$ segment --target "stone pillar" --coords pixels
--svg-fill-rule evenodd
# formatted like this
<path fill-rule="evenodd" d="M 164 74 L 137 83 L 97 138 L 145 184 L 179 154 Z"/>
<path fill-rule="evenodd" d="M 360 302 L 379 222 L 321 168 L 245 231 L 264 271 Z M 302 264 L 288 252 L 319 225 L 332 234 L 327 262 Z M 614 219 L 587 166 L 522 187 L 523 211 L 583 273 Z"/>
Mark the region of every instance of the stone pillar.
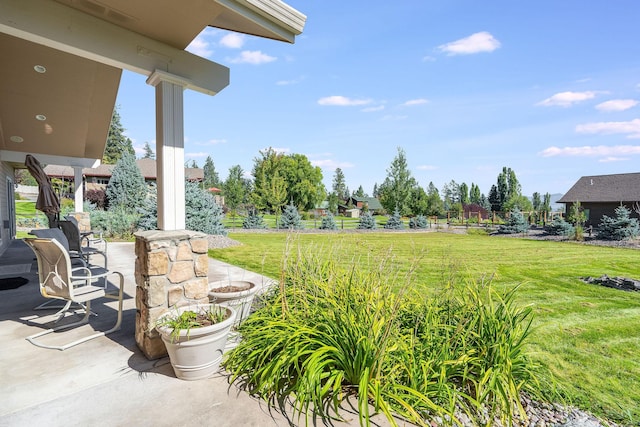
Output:
<path fill-rule="evenodd" d="M 73 212 L 68 215 L 75 217 L 78 222 L 78 227 L 81 233 L 82 232 L 89 232 L 91 229 L 91 225 L 90 216 L 89 212 Z"/>
<path fill-rule="evenodd" d="M 135 267 L 136 293 L 136 324 L 135 335 L 136 343 L 148 359 L 156 359 L 166 355 L 166 349 L 155 327 L 158 317 L 172 307 L 200 303 L 208 303 L 208 239 L 206 234 L 187 230 L 176 230 L 168 231 L 154 230 L 135 233 L 136 242 L 135 247 L 136 258 Z"/>

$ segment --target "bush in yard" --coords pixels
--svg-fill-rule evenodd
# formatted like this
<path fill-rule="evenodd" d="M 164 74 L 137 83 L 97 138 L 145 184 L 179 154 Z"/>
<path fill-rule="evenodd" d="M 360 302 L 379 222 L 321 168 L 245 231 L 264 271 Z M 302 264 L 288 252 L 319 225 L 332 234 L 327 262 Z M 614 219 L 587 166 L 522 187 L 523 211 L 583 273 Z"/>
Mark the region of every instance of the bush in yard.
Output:
<path fill-rule="evenodd" d="M 508 234 L 525 233 L 528 229 L 528 225 L 522 213 L 518 209 L 510 210 L 510 216 L 505 220 L 505 224 L 499 226 L 498 231 L 499 234 Z"/>
<path fill-rule="evenodd" d="M 630 218 L 631 211 L 624 206 L 620 206 L 614 210 L 616 214 L 615 219 L 605 215 L 604 214 L 598 227 L 598 238 L 606 240 L 626 240 L 638 237 L 640 233 L 640 227 L 638 219 L 634 218 Z"/>
<path fill-rule="evenodd" d="M 517 306 L 514 301 L 515 289 L 499 293 L 488 283 L 451 284 L 444 290 L 427 297 L 419 293 L 410 273 L 400 273 L 388 252 L 379 255 L 344 253 L 338 248 L 315 248 L 297 249 L 297 258 L 285 261 L 280 286 L 264 298 L 261 305 L 239 328 L 243 339 L 223 363 L 225 368 L 232 373 L 231 381 L 246 384 L 252 392 L 273 404 L 292 399 L 295 413 L 307 417 L 314 412 L 326 420 L 338 417 L 343 401 L 350 397 L 356 402 L 361 425 L 369 425 L 370 409 L 386 416 L 391 425 L 397 425 L 397 415 L 411 423 L 423 426 L 445 419 L 457 425 L 460 412 L 467 413 L 476 424 L 489 424 L 497 417 L 510 426 L 514 412 L 524 412 L 520 403 L 521 391 L 538 398 L 536 371 L 524 352 L 533 310 Z"/>
<path fill-rule="evenodd" d="M 393 214 L 388 220 L 384 227 L 385 229 L 389 229 L 400 230 L 404 229 L 404 225 L 401 218 L 399 211 L 396 209 Z"/>
<path fill-rule="evenodd" d="M 368 211 L 367 211 L 360 216 L 359 222 L 357 228 L 358 229 L 376 229 L 376 223 L 375 219 L 372 214 Z"/>
<path fill-rule="evenodd" d="M 104 210 L 108 207 L 106 194 L 104 190 L 100 189 L 93 189 L 85 191 L 85 200 L 95 206 L 95 208 L 100 210 Z"/>
<path fill-rule="evenodd" d="M 426 217 L 422 215 L 418 215 L 418 216 L 410 218 L 409 223 L 409 227 L 412 229 L 424 229 L 428 227 L 428 222 Z"/>
<path fill-rule="evenodd" d="M 222 221 L 224 217 L 222 207 L 216 203 L 214 196 L 210 193 L 200 188 L 197 183 L 189 182 L 185 182 L 185 203 L 186 225 L 187 229 L 213 235 L 225 235 L 227 234 Z"/>
<path fill-rule="evenodd" d="M 147 194 L 143 204 L 138 209 L 139 216 L 137 224 L 138 229 L 143 230 L 157 230 L 157 187 L 155 183 L 153 183 L 148 186 Z"/>
<path fill-rule="evenodd" d="M 258 214 L 253 209 L 244 220 L 243 223 L 243 229 L 266 229 L 267 227 L 264 222 L 263 217 Z"/>
<path fill-rule="evenodd" d="M 304 229 L 304 226 L 301 220 L 301 217 L 296 207 L 292 205 L 287 205 L 284 210 L 281 216 L 278 228 L 283 229 Z"/>
<path fill-rule="evenodd" d="M 334 218 L 333 214 L 329 212 L 327 215 L 322 218 L 322 222 L 319 228 L 325 230 L 337 230 L 338 228 Z"/>
<path fill-rule="evenodd" d="M 137 208 L 142 205 L 147 194 L 147 187 L 143 177 L 135 161 L 135 157 L 131 154 L 127 152 L 123 152 L 121 157 L 113 168 L 112 175 L 106 188 L 106 194 L 108 201 L 109 209 L 116 209 L 130 213 L 136 212 Z"/>
<path fill-rule="evenodd" d="M 563 236 L 568 236 L 575 235 L 575 231 L 574 227 L 571 223 L 567 222 L 562 218 L 556 217 L 552 222 L 544 227 L 545 232 L 550 235 Z"/>
<path fill-rule="evenodd" d="M 103 231 L 104 236 L 119 239 L 128 240 L 132 238 L 134 233 L 137 229 L 136 225 L 138 220 L 138 215 L 128 212 L 121 206 L 108 211 L 94 210 L 90 211 L 90 221 L 93 229 Z"/>

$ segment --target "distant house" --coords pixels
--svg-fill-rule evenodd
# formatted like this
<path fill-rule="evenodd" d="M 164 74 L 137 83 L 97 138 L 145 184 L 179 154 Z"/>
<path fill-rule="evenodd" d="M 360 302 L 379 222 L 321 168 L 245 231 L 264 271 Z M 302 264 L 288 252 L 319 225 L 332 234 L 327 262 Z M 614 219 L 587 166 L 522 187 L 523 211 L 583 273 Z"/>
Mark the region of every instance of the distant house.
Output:
<path fill-rule="evenodd" d="M 366 208 L 373 213 L 375 213 L 384 210 L 378 199 L 374 197 L 366 197 L 352 196 L 345 202 L 347 203 L 339 205 L 339 212 L 343 215 L 354 217 L 359 217 L 352 212 L 346 212 L 351 209 L 355 208 L 360 211 Z"/>
<path fill-rule="evenodd" d="M 632 216 L 638 218 L 638 213 L 633 211 L 635 203 L 640 203 L 640 173 L 621 174 L 590 176 L 585 176 L 580 178 L 563 197 L 559 199 L 557 203 L 565 203 L 565 212 L 569 212 L 572 204 L 579 201 L 585 212 L 587 226 L 598 226 L 604 214 L 610 217 L 615 216 L 615 209 L 621 205 L 623 205 L 632 210 Z"/>
<path fill-rule="evenodd" d="M 108 164 L 102 164 L 96 168 L 83 168 L 82 173 L 85 187 L 85 191 L 92 190 L 105 189 L 111 177 L 113 169 L 116 165 Z M 135 160 L 137 165 L 146 182 L 155 182 L 157 178 L 156 160 L 147 158 Z M 45 173 L 51 178 L 57 178 L 72 182 L 74 181 L 74 171 L 72 167 L 67 166 L 47 165 L 44 169 Z M 201 182 L 204 178 L 204 171 L 200 168 L 185 168 L 185 180 L 195 182 Z"/>

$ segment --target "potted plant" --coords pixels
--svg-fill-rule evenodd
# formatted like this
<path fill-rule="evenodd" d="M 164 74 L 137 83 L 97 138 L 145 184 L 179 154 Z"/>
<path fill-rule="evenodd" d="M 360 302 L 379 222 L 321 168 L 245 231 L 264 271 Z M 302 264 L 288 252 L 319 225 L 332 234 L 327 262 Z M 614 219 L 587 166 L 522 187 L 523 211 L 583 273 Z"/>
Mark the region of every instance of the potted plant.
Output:
<path fill-rule="evenodd" d="M 210 287 L 209 296 L 210 302 L 224 306 L 233 308 L 237 313 L 225 350 L 229 350 L 237 346 L 241 338 L 237 330 L 238 326 L 248 317 L 251 311 L 253 301 L 258 288 L 253 282 L 240 280 L 241 281 L 229 281 L 211 282 Z"/>
<path fill-rule="evenodd" d="M 221 361 L 229 333 L 236 317 L 236 310 L 231 307 L 225 307 L 215 304 L 202 304 L 204 305 L 186 306 L 173 309 L 159 318 L 156 328 L 160 334 L 167 349 L 172 366 L 177 377 L 186 380 L 195 380 L 207 378 L 214 374 L 218 369 Z"/>

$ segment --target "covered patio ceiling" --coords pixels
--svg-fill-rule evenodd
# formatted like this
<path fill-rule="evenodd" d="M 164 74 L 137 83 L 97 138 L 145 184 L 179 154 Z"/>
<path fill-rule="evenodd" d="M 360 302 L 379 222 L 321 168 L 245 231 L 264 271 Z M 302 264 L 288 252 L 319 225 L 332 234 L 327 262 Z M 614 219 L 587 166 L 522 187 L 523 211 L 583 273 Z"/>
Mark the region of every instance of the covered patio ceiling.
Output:
<path fill-rule="evenodd" d="M 103 155 L 122 70 L 128 70 L 149 76 L 158 71 L 181 77 L 187 88 L 213 95 L 228 85 L 230 72 L 226 67 L 183 50 L 204 29 L 208 26 L 289 42 L 302 32 L 307 17 L 279 0 L 6 0 L 0 0 L 0 53 L 4 63 L 0 70 L 0 160 L 11 162 L 16 166 L 23 166 L 25 153 L 35 154 L 43 163 L 92 168 Z"/>

